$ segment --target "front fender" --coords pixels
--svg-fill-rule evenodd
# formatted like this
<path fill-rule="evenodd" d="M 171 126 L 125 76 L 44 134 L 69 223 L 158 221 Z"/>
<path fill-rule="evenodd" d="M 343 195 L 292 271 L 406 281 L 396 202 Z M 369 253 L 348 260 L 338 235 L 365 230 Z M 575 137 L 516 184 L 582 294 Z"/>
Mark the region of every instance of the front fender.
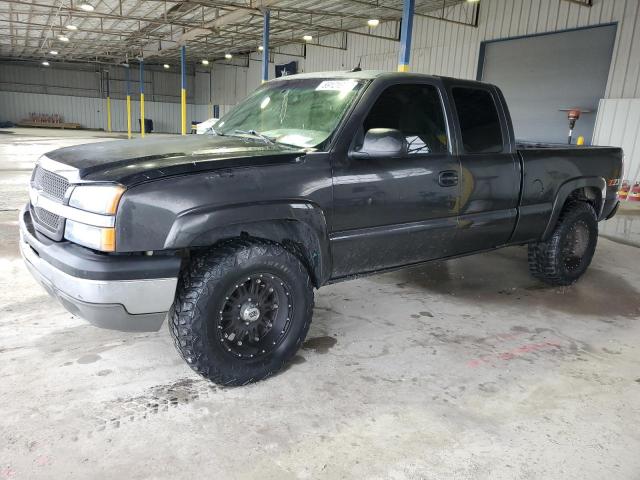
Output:
<path fill-rule="evenodd" d="M 243 204 L 220 207 L 205 206 L 183 212 L 177 216 L 165 240 L 164 249 L 177 249 L 195 247 L 207 247 L 227 238 L 233 238 L 245 234 L 282 243 L 291 242 L 294 246 L 302 247 L 305 259 L 312 272 L 315 284 L 319 286 L 328 280 L 331 270 L 331 259 L 326 219 L 324 213 L 320 207 L 309 202 L 292 202 L 285 202 Z"/>

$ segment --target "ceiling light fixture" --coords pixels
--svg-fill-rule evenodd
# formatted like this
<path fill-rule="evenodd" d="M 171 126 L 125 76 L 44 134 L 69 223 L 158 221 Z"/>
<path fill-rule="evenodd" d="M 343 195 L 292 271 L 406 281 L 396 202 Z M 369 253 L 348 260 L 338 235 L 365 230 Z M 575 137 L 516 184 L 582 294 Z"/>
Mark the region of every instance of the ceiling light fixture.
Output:
<path fill-rule="evenodd" d="M 230 59 L 233 57 L 232 54 L 228 53 L 226 53 L 224 57 L 229 60 Z"/>
<path fill-rule="evenodd" d="M 202 65 L 206 65 L 205 66 L 209 64 L 209 61 L 206 59 L 204 59 L 201 61 Z"/>
<path fill-rule="evenodd" d="M 170 65 L 169 64 L 165 64 L 163 65 L 164 69 L 170 69 Z"/>
<path fill-rule="evenodd" d="M 69 38 L 67 36 L 63 35 L 58 35 L 57 39 L 63 42 L 68 42 L 69 40 Z"/>
<path fill-rule="evenodd" d="M 49 62 L 45 60 L 45 61 L 42 62 L 43 67 L 44 66 L 48 66 L 46 67 L 50 66 L 50 63 Z"/>
<path fill-rule="evenodd" d="M 376 27 L 379 25 L 380 21 L 381 20 L 375 19 L 369 19 L 367 22 L 368 26 L 371 27 Z"/>
<path fill-rule="evenodd" d="M 55 50 L 51 50 L 49 53 L 52 55 L 58 55 L 59 52 Z"/>
<path fill-rule="evenodd" d="M 75 31 L 79 28 L 77 26 L 69 24 L 68 26 L 67 24 L 65 28 L 71 31 Z"/>
<path fill-rule="evenodd" d="M 261 51 L 261 53 L 264 49 L 265 48 L 261 45 L 259 46 L 258 47 L 258 51 Z"/>
<path fill-rule="evenodd" d="M 82 3 L 79 8 L 85 11 L 90 12 L 94 11 L 94 7 L 91 5 L 87 3 Z"/>
<path fill-rule="evenodd" d="M 305 35 L 301 38 L 303 38 L 303 40 L 308 42 L 312 40 L 314 38 L 310 35 Z"/>

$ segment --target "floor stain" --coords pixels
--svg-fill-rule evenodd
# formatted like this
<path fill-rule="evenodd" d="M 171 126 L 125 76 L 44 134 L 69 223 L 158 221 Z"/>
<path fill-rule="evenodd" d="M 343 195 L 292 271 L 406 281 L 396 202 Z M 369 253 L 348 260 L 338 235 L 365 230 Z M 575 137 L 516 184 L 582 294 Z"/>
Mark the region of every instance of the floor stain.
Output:
<path fill-rule="evenodd" d="M 77 358 L 77 363 L 80 364 L 86 364 L 93 363 L 101 359 L 102 358 L 100 355 L 96 354 L 89 354 L 83 356 L 78 359 Z"/>
<path fill-rule="evenodd" d="M 312 350 L 316 353 L 325 354 L 337 343 L 336 339 L 330 336 L 323 336 L 307 339 L 303 344 L 302 348 L 306 350 Z"/>
<path fill-rule="evenodd" d="M 636 319 L 640 314 L 640 292 L 623 277 L 592 266 L 576 284 L 568 287 L 550 287 L 530 277 L 527 269 L 526 248 L 511 247 L 494 252 L 476 255 L 446 262 L 437 261 L 421 266 L 383 275 L 373 281 L 387 283 L 391 280 L 400 288 L 453 296 L 458 299 L 487 304 L 510 305 L 522 308 L 526 305 L 534 305 L 539 308 L 579 315 L 599 317 L 602 321 L 617 316 Z M 611 302 L 611 298 L 616 298 L 617 302 Z"/>

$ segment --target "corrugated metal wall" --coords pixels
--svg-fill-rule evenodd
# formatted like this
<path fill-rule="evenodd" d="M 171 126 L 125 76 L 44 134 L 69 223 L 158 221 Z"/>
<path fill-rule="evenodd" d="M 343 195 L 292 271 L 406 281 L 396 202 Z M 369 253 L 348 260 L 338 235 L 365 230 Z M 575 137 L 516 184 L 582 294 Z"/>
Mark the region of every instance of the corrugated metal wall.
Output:
<path fill-rule="evenodd" d="M 5 63 L 0 66 L 0 120 L 20 121 L 33 112 L 63 115 L 66 121 L 79 123 L 86 128 L 106 128 L 106 119 L 105 92 L 100 73 L 96 69 L 53 65 L 48 68 L 32 65 Z M 204 120 L 210 116 L 214 104 L 218 105 L 222 115 L 260 84 L 260 63 L 254 58 L 249 67 L 227 64 L 215 64 L 210 68 L 189 68 L 187 79 L 187 122 Z M 180 75 L 175 66 L 170 72 L 148 65 L 145 69 L 145 116 L 154 120 L 154 127 L 157 132 L 180 133 Z M 126 109 L 117 100 L 126 98 L 126 69 L 122 67 L 101 67 L 109 72 L 110 93 L 112 101 L 112 130 L 117 131 L 126 131 Z M 132 66 L 130 70 L 130 86 L 134 123 L 137 127 L 139 88 L 139 70 Z M 276 62 L 288 62 L 292 57 L 276 54 Z M 274 76 L 275 64 L 270 65 L 270 77 Z"/>
<path fill-rule="evenodd" d="M 632 183 L 640 180 L 640 139 L 640 99 L 604 99 L 600 101 L 599 110 L 593 137 L 598 139 L 598 144 L 622 146 L 625 153 L 625 169 L 623 178 Z"/>
<path fill-rule="evenodd" d="M 84 128 L 106 129 L 106 99 L 16 92 L 0 92 L 0 120 L 8 119 L 15 122 L 28 118 L 30 113 L 43 113 L 47 114 L 56 113 L 63 116 L 65 122 L 80 123 Z M 145 100 L 145 117 L 153 119 L 154 123 L 154 131 L 168 133 L 180 133 L 180 103 L 157 102 Z M 126 131 L 126 101 L 119 99 L 111 99 L 112 131 Z M 132 99 L 131 105 L 132 111 L 132 128 L 134 132 L 139 130 L 139 102 L 136 94 Z M 194 104 L 187 104 L 187 122 L 197 118 Z"/>
<path fill-rule="evenodd" d="M 411 55 L 410 71 L 472 79 L 476 78 L 481 41 L 556 31 L 618 21 L 618 32 L 606 94 L 606 98 L 636 97 L 640 96 L 640 2 L 636 0 L 593 0 L 593 7 L 586 7 L 564 0 L 481 0 L 478 28 L 422 17 L 415 17 Z M 399 42 L 369 38 L 357 35 L 348 35 L 347 49 L 343 51 L 312 46 L 307 47 L 306 71 L 341 70 L 352 68 L 362 59 L 362 68 L 368 69 L 395 70 L 397 65 Z M 395 28 L 395 22 L 380 25 L 375 32 L 391 36 Z M 466 5 L 452 8 L 449 18 L 460 18 L 466 14 Z"/>

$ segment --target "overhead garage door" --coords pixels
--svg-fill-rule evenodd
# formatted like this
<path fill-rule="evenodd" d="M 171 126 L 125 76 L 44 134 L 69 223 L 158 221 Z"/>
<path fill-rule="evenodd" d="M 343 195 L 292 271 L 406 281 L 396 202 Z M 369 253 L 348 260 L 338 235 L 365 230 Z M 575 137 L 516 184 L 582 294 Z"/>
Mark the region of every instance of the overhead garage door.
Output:
<path fill-rule="evenodd" d="M 516 138 L 523 140 L 566 143 L 568 130 L 567 114 L 558 110 L 564 108 L 579 107 L 593 111 L 583 115 L 577 123 L 574 133 L 574 142 L 578 135 L 583 135 L 587 143 L 591 141 L 599 98 L 604 96 L 616 33 L 616 24 L 526 37 L 484 42 L 479 74 L 482 80 L 498 85 L 504 92 L 513 118 Z"/>

